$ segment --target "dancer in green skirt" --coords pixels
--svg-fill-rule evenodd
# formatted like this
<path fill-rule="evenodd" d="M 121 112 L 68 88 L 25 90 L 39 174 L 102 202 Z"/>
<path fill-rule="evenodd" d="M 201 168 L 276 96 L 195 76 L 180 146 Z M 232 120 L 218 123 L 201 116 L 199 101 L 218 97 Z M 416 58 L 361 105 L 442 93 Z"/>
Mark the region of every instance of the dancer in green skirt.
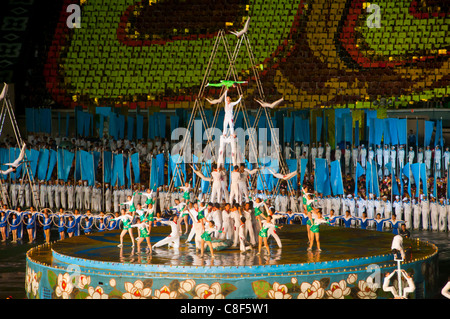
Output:
<path fill-rule="evenodd" d="M 308 249 L 306 250 L 311 251 L 315 239 L 317 246 L 318 251 L 320 252 L 322 251 L 320 247 L 320 225 L 322 224 L 326 224 L 330 225 L 329 221 L 325 219 L 322 218 L 322 213 L 319 209 L 316 214 L 317 214 L 317 218 L 313 219 L 312 222 L 310 229 L 311 235 L 312 233 L 310 244 Z"/>
<path fill-rule="evenodd" d="M 258 235 L 259 235 L 259 243 L 257 256 L 261 254 L 261 252 L 262 245 L 263 241 L 268 254 L 270 255 L 270 251 L 268 243 L 268 233 L 270 228 L 276 228 L 280 229 L 284 226 L 278 226 L 272 223 L 272 216 L 268 215 L 264 221 L 262 223 L 262 227 Z"/>
<path fill-rule="evenodd" d="M 150 233 L 149 226 L 146 221 L 145 218 L 141 223 L 141 219 L 137 216 L 136 222 L 137 223 L 130 226 L 132 228 L 138 228 L 139 232 L 139 237 L 137 241 L 137 248 L 139 252 L 140 250 L 140 245 L 145 238 L 146 241 L 148 246 L 147 250 L 150 254 L 152 251 L 150 240 Z"/>
<path fill-rule="evenodd" d="M 201 236 L 201 257 L 203 257 L 204 253 L 204 247 L 205 243 L 207 244 L 209 248 L 211 253 L 211 257 L 214 258 L 214 253 L 213 249 L 212 242 L 211 234 L 217 230 L 215 226 L 215 224 L 213 220 L 209 221 L 208 225 L 204 230 L 203 234 Z"/>

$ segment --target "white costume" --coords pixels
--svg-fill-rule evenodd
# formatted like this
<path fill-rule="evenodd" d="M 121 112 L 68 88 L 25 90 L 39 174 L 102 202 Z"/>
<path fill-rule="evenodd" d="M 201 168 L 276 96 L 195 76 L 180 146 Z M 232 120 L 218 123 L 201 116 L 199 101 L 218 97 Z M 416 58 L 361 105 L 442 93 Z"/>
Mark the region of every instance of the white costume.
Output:
<path fill-rule="evenodd" d="M 421 210 L 421 205 L 419 201 L 418 201 L 413 204 L 413 228 L 414 230 L 418 230 L 420 226 Z"/>
<path fill-rule="evenodd" d="M 439 227 L 439 231 L 446 231 L 447 225 L 447 208 L 446 206 L 443 198 L 442 197 L 439 203 L 438 208 L 439 222 L 438 220 Z"/>
<path fill-rule="evenodd" d="M 231 136 L 232 135 L 234 135 L 233 111 L 233 107 L 239 103 L 240 103 L 241 99 L 241 96 L 237 101 L 233 102 L 228 102 L 227 99 L 227 91 L 225 91 L 225 105 L 224 109 L 225 113 L 223 125 L 223 135 L 226 136 L 228 132 L 228 128 L 229 126 Z"/>
<path fill-rule="evenodd" d="M 422 221 L 422 229 L 427 230 L 429 227 L 429 220 L 430 206 L 428 200 L 425 198 L 423 198 L 421 203 Z"/>
<path fill-rule="evenodd" d="M 403 202 L 404 218 L 406 227 L 407 229 L 411 229 L 412 227 L 412 212 L 411 203 L 406 197 L 405 199 L 404 197 Z"/>
<path fill-rule="evenodd" d="M 231 179 L 230 192 L 229 203 L 233 203 L 234 199 L 237 203 L 241 204 L 241 198 L 239 190 L 239 182 L 241 178 L 241 174 L 238 169 L 231 171 Z"/>
<path fill-rule="evenodd" d="M 165 238 L 161 240 L 152 246 L 153 249 L 157 247 L 160 247 L 166 245 L 166 244 L 170 246 L 173 245 L 173 248 L 177 250 L 179 249 L 180 241 L 180 231 L 179 224 L 178 222 L 170 221 L 159 220 L 161 223 L 167 225 L 171 227 L 171 233 Z"/>

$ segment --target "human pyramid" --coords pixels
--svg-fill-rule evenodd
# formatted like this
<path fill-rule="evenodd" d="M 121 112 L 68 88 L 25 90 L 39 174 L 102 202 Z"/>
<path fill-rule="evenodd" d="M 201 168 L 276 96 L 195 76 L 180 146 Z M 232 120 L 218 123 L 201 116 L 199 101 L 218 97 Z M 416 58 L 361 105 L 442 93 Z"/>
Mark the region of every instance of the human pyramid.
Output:
<path fill-rule="evenodd" d="M 212 190 L 208 203 L 198 200 L 190 201 L 192 188 L 189 182 L 179 188 L 183 190 L 182 199 L 175 199 L 175 205 L 166 209 L 171 212 L 172 216 L 169 220 L 157 217 L 156 220 L 171 227 L 171 232 L 169 236 L 150 247 L 150 239 L 151 223 L 155 220 L 153 207 L 155 200 L 149 199 L 147 208 L 135 208 L 133 204 L 133 197 L 128 197 L 129 201 L 124 204 L 129 205 L 128 211 L 122 210 L 122 216 L 115 218 L 114 221 L 122 220 L 124 226 L 121 235 L 121 243 L 117 246 L 122 247 L 123 237 L 128 233 L 134 246 L 134 241 L 131 229 L 137 227 L 140 231 L 140 236 L 137 240 L 138 250 L 143 239 L 147 240 L 149 253 L 155 248 L 167 245 L 179 250 L 180 244 L 180 238 L 183 233 L 181 225 L 184 221 L 185 229 L 184 235 L 188 235 L 186 242 L 190 242 L 195 236 L 196 250 L 200 250 L 203 257 L 206 244 L 214 258 L 214 249 L 218 250 L 228 246 L 225 242 L 230 241 L 233 247 L 239 246 L 241 252 L 244 253 L 256 245 L 256 236 L 259 236 L 258 247 L 258 254 L 260 254 L 263 243 L 268 253 L 270 254 L 267 238 L 272 235 L 281 249 L 282 245 L 276 232 L 276 228 L 282 228 L 273 223 L 275 211 L 270 209 L 261 198 L 254 199 L 249 195 L 248 184 L 249 176 L 257 173 L 259 169 L 249 170 L 243 165 L 236 165 L 236 136 L 234 132 L 233 109 L 241 100 L 242 96 L 234 103 L 227 94 L 228 88 L 242 82 L 222 81 L 217 84 L 208 84 L 208 86 L 226 86 L 225 93 L 217 100 L 208 100 L 212 105 L 225 101 L 225 114 L 223 128 L 223 134 L 220 138 L 220 145 L 217 163 L 212 166 L 211 178 L 205 176 L 191 164 L 194 174 L 198 175 L 201 179 L 212 183 Z M 230 193 L 228 193 L 228 186 L 226 180 L 227 173 L 223 168 L 225 153 L 226 144 L 231 144 L 233 167 L 231 174 Z M 132 224 L 134 212 L 138 213 L 137 222 Z M 188 232 L 188 216 L 192 222 L 192 229 Z M 149 212 L 144 217 L 144 211 Z M 296 175 L 295 171 L 292 176 Z"/>

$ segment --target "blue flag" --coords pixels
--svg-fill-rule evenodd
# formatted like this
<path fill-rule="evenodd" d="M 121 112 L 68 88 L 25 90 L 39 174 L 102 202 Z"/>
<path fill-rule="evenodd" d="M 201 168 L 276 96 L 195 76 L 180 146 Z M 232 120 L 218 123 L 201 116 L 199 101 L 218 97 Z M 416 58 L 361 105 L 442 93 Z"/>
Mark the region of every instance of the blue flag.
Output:
<path fill-rule="evenodd" d="M 106 183 L 110 183 L 111 179 L 112 171 L 112 152 L 108 151 L 104 151 L 103 154 L 104 172 L 104 182 Z"/>
<path fill-rule="evenodd" d="M 49 150 L 47 149 L 41 149 L 39 152 L 38 163 L 37 170 L 38 168 L 37 177 L 40 180 L 45 180 L 46 178 L 47 171 L 49 158 Z"/>
<path fill-rule="evenodd" d="M 425 163 L 421 163 L 420 166 L 420 178 L 422 181 L 422 186 L 423 192 L 426 197 L 428 196 L 427 175 L 426 177 L 426 165 Z"/>
<path fill-rule="evenodd" d="M 134 182 L 136 183 L 140 183 L 140 174 L 139 157 L 139 153 L 135 153 L 131 155 L 131 162 L 134 175 Z"/>
<path fill-rule="evenodd" d="M 331 194 L 331 188 L 330 177 L 329 179 L 327 160 L 325 159 L 320 158 L 316 158 L 315 160 L 316 164 L 315 171 L 315 190 L 319 193 L 320 193 L 324 196 L 332 195 Z"/>
<path fill-rule="evenodd" d="M 333 195 L 340 195 L 344 194 L 343 182 L 342 177 L 340 163 L 338 160 L 331 162 L 330 169 L 330 175 L 331 187 Z"/>
<path fill-rule="evenodd" d="M 286 161 L 289 172 L 292 172 L 297 170 L 298 164 L 298 160 L 296 159 L 287 159 Z M 293 188 L 295 190 L 297 190 L 298 179 L 296 175 L 295 177 L 294 177 L 290 180 Z"/>
<path fill-rule="evenodd" d="M 164 185 L 164 168 L 165 162 L 164 155 L 163 153 L 156 155 L 157 169 L 158 187 Z"/>
<path fill-rule="evenodd" d="M 420 181 L 421 179 L 423 186 L 422 184 L 423 193 L 426 197 L 428 196 L 427 187 L 426 168 L 425 163 L 415 163 L 410 166 L 412 171 L 415 182 L 416 188 L 416 197 L 419 197 L 420 191 Z"/>
<path fill-rule="evenodd" d="M 316 117 L 316 142 L 320 142 L 321 141 L 322 129 L 323 118 L 321 117 Z"/>
<path fill-rule="evenodd" d="M 396 128 L 397 126 L 397 131 L 398 143 L 402 145 L 406 145 L 407 143 L 407 119 L 397 119 Z"/>
<path fill-rule="evenodd" d="M 150 182 L 150 189 L 153 189 L 151 190 L 156 191 L 158 186 L 158 175 L 157 162 L 154 158 L 151 163 Z"/>
<path fill-rule="evenodd" d="M 185 163 L 183 162 L 183 158 L 178 154 L 174 154 L 176 155 L 171 155 L 169 160 L 169 164 L 171 168 L 171 175 L 174 180 L 174 187 L 178 187 L 181 186 L 182 182 L 182 176 L 186 177 L 185 168 Z"/>
<path fill-rule="evenodd" d="M 57 169 L 58 175 L 58 179 L 61 179 L 67 182 L 70 171 L 73 164 L 73 161 L 75 154 L 71 152 L 64 149 L 58 149 L 58 164 Z"/>
<path fill-rule="evenodd" d="M 39 151 L 33 149 L 29 150 L 25 150 L 27 158 L 30 162 L 31 176 L 32 174 L 33 179 L 34 179 L 36 174 L 38 161 L 39 153 Z"/>
<path fill-rule="evenodd" d="M 94 166 L 94 161 L 93 154 L 90 153 L 82 150 L 78 153 L 80 153 L 81 173 L 82 179 L 88 181 L 88 185 L 92 187 L 95 183 Z"/>
<path fill-rule="evenodd" d="M 57 161 L 57 152 L 53 150 L 50 150 L 50 153 L 49 164 L 46 179 L 48 182 L 50 179 Z"/>
<path fill-rule="evenodd" d="M 139 139 L 143 139 L 143 116 L 138 114 L 136 116 L 136 139 L 141 140 Z"/>
<path fill-rule="evenodd" d="M 439 145 L 441 149 L 443 146 L 443 139 L 442 124 L 442 120 L 438 120 L 436 126 L 436 131 L 435 138 L 434 143 L 435 141 L 435 148 L 438 144 Z"/>
<path fill-rule="evenodd" d="M 434 122 L 432 121 L 425 121 L 425 125 L 424 140 L 424 147 L 429 146 L 431 143 L 431 139 L 434 128 Z"/>
<path fill-rule="evenodd" d="M 123 154 L 114 154 L 113 159 L 113 164 L 111 180 L 111 186 L 115 186 L 117 182 L 118 187 L 126 185 L 125 184 L 124 158 Z"/>
<path fill-rule="evenodd" d="M 403 167 L 402 172 L 406 177 L 407 175 L 408 181 L 408 194 L 411 198 L 411 188 L 410 171 L 410 164 L 408 163 Z"/>
<path fill-rule="evenodd" d="M 308 159 L 301 159 L 300 164 L 301 173 L 300 176 L 300 186 L 302 189 L 303 185 L 304 176 L 305 174 L 308 161 Z"/>

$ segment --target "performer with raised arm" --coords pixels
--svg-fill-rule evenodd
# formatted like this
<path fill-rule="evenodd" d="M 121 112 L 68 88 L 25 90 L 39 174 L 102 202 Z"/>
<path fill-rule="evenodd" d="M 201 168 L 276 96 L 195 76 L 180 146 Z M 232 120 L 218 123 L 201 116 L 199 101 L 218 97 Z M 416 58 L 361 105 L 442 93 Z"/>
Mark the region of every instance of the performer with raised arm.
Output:
<path fill-rule="evenodd" d="M 169 247 L 173 246 L 174 249 L 179 250 L 180 242 L 180 231 L 178 221 L 178 216 L 175 215 L 172 219 L 168 221 L 158 218 L 156 219 L 162 224 L 167 225 L 171 227 L 171 233 L 165 238 L 161 240 L 152 246 L 153 249 L 159 247 L 166 245 Z"/>
<path fill-rule="evenodd" d="M 251 170 L 247 169 L 243 163 L 240 166 L 239 170 L 240 174 L 239 187 L 239 197 L 242 203 L 242 199 L 247 200 L 248 196 L 248 179 L 249 175 L 253 175 L 259 171 L 259 168 L 258 168 Z"/>
<path fill-rule="evenodd" d="M 201 171 L 196 170 L 194 166 L 190 165 L 196 175 L 200 177 L 201 179 L 205 181 L 212 182 L 212 184 L 211 189 L 212 189 L 211 193 L 210 202 L 220 202 L 221 200 L 221 172 L 218 170 L 216 165 L 214 164 L 212 168 L 211 177 L 205 177 L 201 172 Z"/>
<path fill-rule="evenodd" d="M 362 229 L 367 229 L 368 225 L 369 225 L 369 221 L 373 221 L 373 218 L 368 218 L 366 212 L 363 212 L 362 215 L 362 217 L 355 217 L 355 219 L 359 221 L 361 230 Z"/>
<path fill-rule="evenodd" d="M 121 212 L 122 215 L 111 220 L 120 221 L 122 221 L 123 225 L 123 229 L 120 235 L 120 243 L 117 247 L 123 247 L 123 241 L 124 235 L 128 233 L 131 239 L 132 243 L 132 247 L 134 247 L 135 240 L 134 239 L 131 227 L 131 224 L 134 216 L 134 212 L 132 216 L 132 214 L 124 209 L 122 209 Z"/>
<path fill-rule="evenodd" d="M 311 251 L 313 246 L 314 240 L 315 240 L 317 245 L 317 249 L 320 253 L 322 251 L 320 247 L 320 225 L 322 224 L 326 224 L 330 225 L 329 221 L 323 218 L 322 217 L 322 213 L 319 209 L 316 214 L 317 214 L 317 218 L 314 218 L 310 230 L 313 235 L 311 236 L 311 240 L 309 246 L 308 251 Z M 310 214 L 310 212 L 307 213 Z"/>
<path fill-rule="evenodd" d="M 313 200 L 311 194 L 306 192 L 305 188 L 302 189 L 303 197 L 303 205 L 305 214 L 308 218 L 307 223 L 306 221 L 307 227 L 307 234 L 308 242 L 310 245 L 313 240 L 314 235 L 311 231 L 311 225 L 312 227 L 314 221 L 314 217 L 316 217 L 312 215 L 315 214 L 319 211 L 318 210 L 312 206 Z M 308 248 L 308 250 L 312 250 L 310 249 Z"/>
<path fill-rule="evenodd" d="M 190 199 L 190 193 L 192 189 L 191 185 L 190 187 L 190 181 L 186 182 L 184 186 L 179 186 L 178 189 L 181 189 L 183 191 L 183 195 L 182 197 L 185 202 L 188 202 Z"/>
<path fill-rule="evenodd" d="M 136 211 L 136 209 L 134 205 L 134 197 L 136 193 L 132 193 L 134 194 L 131 196 L 127 196 L 127 201 L 120 204 L 122 206 L 124 206 L 129 209 L 127 210 L 132 213 Z"/>
<path fill-rule="evenodd" d="M 227 95 L 225 97 L 225 105 L 224 109 L 225 113 L 223 125 L 223 135 L 227 137 L 228 130 L 228 126 L 230 131 L 230 136 L 236 137 L 234 130 L 233 115 L 233 109 L 237 104 L 241 102 L 242 96 L 242 94 L 237 101 L 233 102 L 231 102 L 231 98 Z"/>
<path fill-rule="evenodd" d="M 352 224 L 352 222 L 356 220 L 356 218 L 351 215 L 350 210 L 346 210 L 345 213 L 346 214 L 342 216 L 338 216 L 338 218 L 343 220 L 345 227 L 346 228 L 350 228 Z"/>
<path fill-rule="evenodd" d="M 144 239 L 146 240 L 147 244 L 147 249 L 149 253 L 152 253 L 152 249 L 150 241 L 150 227 L 146 220 L 142 220 L 138 217 L 136 221 L 136 224 L 131 225 L 130 227 L 133 228 L 138 228 L 139 232 L 139 237 L 137 241 L 137 248 L 139 252 L 140 250 L 140 245 Z"/>
<path fill-rule="evenodd" d="M 397 235 L 399 234 L 398 230 L 400 225 L 406 222 L 402 221 L 404 220 L 399 220 L 396 218 L 396 214 L 392 214 L 392 217 L 390 218 L 385 221 L 391 225 L 393 230 L 393 234 Z"/>
<path fill-rule="evenodd" d="M 281 228 L 284 226 L 278 226 L 272 223 L 272 216 L 268 215 L 262 222 L 262 226 L 260 231 L 259 234 L 259 242 L 258 251 L 257 255 L 260 255 L 263 242 L 268 254 L 270 255 L 270 251 L 268 243 L 268 235 L 269 229 L 274 228 Z"/>
<path fill-rule="evenodd" d="M 142 192 L 137 194 L 146 198 L 146 199 L 144 203 L 147 205 L 150 204 L 155 204 L 155 201 L 153 197 L 153 190 L 147 189 L 146 192 Z"/>

